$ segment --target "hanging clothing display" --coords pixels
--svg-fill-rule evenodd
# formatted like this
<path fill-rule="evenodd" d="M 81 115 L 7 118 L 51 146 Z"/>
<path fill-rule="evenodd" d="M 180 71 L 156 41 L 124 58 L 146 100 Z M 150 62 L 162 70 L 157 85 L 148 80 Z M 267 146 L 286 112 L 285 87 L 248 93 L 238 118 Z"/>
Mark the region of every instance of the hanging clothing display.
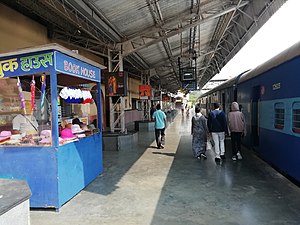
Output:
<path fill-rule="evenodd" d="M 84 104 L 87 103 L 91 103 L 93 102 L 91 93 L 89 92 L 91 91 L 85 90 L 76 89 L 74 88 L 64 87 L 60 92 L 60 97 L 64 99 L 66 102 L 71 103 L 75 103 L 80 104 L 80 103 Z"/>
<path fill-rule="evenodd" d="M 61 98 L 63 98 L 66 102 L 71 103 L 82 103 L 83 101 L 82 91 L 79 89 L 75 89 L 67 87 L 64 87 L 59 94 Z"/>
<path fill-rule="evenodd" d="M 83 101 L 82 104 L 91 103 L 93 102 L 92 96 L 90 92 L 91 91 L 86 90 L 82 90 Z"/>

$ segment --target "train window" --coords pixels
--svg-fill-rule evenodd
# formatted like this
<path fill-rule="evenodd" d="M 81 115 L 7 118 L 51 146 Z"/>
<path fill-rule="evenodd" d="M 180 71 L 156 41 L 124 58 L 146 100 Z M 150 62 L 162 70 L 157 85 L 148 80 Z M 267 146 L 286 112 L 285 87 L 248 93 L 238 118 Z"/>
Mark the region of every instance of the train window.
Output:
<path fill-rule="evenodd" d="M 284 112 L 285 114 L 284 105 L 283 103 L 275 103 L 275 128 L 279 129 L 283 129 L 284 127 Z"/>
<path fill-rule="evenodd" d="M 292 127 L 293 132 L 298 133 L 300 133 L 300 102 L 295 102 L 293 105 L 293 129 Z"/>

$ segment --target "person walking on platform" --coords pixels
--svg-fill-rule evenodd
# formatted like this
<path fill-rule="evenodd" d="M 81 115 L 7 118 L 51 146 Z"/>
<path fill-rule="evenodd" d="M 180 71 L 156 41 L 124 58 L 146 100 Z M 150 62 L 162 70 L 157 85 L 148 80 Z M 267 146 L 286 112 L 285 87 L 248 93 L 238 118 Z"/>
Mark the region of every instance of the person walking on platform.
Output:
<path fill-rule="evenodd" d="M 154 119 L 155 125 L 155 135 L 157 146 L 158 149 L 162 149 L 164 148 L 165 136 L 166 117 L 166 115 L 162 110 L 161 112 L 161 107 L 159 103 L 156 107 L 156 110 L 153 114 L 152 118 Z"/>
<path fill-rule="evenodd" d="M 192 118 L 192 125 L 191 129 L 192 139 L 192 148 L 194 156 L 195 157 L 199 159 L 204 158 L 202 159 L 207 159 L 206 153 L 207 139 L 208 134 L 207 119 L 201 114 L 199 105 L 198 107 L 197 105 L 195 108 L 195 114 Z"/>
<path fill-rule="evenodd" d="M 151 105 L 150 114 L 150 118 L 152 121 L 152 117 L 154 113 L 156 110 L 155 106 L 153 105 Z"/>
<path fill-rule="evenodd" d="M 214 103 L 214 110 L 211 111 L 208 116 L 208 128 L 214 142 L 215 158 L 216 163 L 217 163 L 221 161 L 221 159 L 225 159 L 225 132 L 227 132 L 227 124 L 225 114 L 220 108 L 218 103 Z"/>
<path fill-rule="evenodd" d="M 187 104 L 186 109 L 186 116 L 189 117 L 189 114 L 190 108 Z"/>
<path fill-rule="evenodd" d="M 184 107 L 185 107 L 183 102 L 182 104 L 181 102 L 181 112 L 183 117 L 184 115 Z"/>
<path fill-rule="evenodd" d="M 229 135 L 231 136 L 232 154 L 232 160 L 236 161 L 238 159 L 242 160 L 241 149 L 241 138 L 246 135 L 246 126 L 244 114 L 240 111 L 239 110 L 239 104 L 236 102 L 232 102 L 231 106 L 231 110 L 228 114 L 228 121 Z"/>

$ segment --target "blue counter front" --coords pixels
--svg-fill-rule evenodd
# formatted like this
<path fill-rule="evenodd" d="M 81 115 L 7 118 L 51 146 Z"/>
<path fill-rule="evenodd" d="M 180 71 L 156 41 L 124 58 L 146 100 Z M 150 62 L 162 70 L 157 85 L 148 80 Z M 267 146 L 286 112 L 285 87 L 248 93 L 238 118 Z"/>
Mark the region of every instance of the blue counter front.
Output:
<path fill-rule="evenodd" d="M 61 206 L 86 186 L 92 181 L 101 173 L 103 169 L 102 158 L 102 134 L 96 134 L 89 137 L 84 138 L 77 142 L 73 142 L 59 147 L 58 152 L 57 162 L 58 168 L 58 174 L 59 180 L 58 185 L 59 205 Z"/>
<path fill-rule="evenodd" d="M 99 133 L 71 143 L 60 146 L 56 149 L 52 147 L 0 147 L 0 154 L 1 161 L 0 166 L 0 173 L 2 178 L 14 179 L 27 181 L 32 192 L 32 196 L 30 200 L 30 207 L 41 208 L 59 208 L 65 203 L 73 197 L 98 176 L 103 171 L 102 160 L 102 135 Z"/>

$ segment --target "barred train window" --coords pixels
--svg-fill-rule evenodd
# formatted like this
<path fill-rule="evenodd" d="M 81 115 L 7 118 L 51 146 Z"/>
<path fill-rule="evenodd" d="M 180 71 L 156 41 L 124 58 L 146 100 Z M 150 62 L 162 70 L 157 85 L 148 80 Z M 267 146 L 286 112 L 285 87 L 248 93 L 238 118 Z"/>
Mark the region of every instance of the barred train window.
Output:
<path fill-rule="evenodd" d="M 285 114 L 284 105 L 283 103 L 275 103 L 275 128 L 279 129 L 283 129 L 284 127 L 284 112 Z"/>
<path fill-rule="evenodd" d="M 292 127 L 293 132 L 298 133 L 300 133 L 300 102 L 295 102 L 293 105 L 292 110 L 293 108 L 293 129 Z"/>

